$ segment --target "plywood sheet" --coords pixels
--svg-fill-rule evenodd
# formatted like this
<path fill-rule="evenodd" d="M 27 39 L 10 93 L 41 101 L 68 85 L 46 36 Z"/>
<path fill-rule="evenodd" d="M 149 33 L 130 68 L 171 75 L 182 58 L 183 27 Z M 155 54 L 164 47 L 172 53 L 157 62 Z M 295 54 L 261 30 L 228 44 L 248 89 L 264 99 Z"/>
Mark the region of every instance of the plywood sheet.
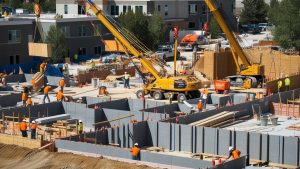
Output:
<path fill-rule="evenodd" d="M 52 55 L 52 51 L 51 46 L 50 44 L 42 43 L 28 43 L 28 46 L 29 56 L 33 56 L 46 57 L 51 57 Z"/>

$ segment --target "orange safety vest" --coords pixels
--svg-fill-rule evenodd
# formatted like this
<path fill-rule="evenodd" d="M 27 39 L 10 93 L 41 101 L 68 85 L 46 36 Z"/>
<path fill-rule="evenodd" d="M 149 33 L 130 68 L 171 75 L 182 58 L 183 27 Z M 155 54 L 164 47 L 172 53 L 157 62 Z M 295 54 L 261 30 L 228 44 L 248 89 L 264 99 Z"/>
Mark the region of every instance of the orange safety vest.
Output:
<path fill-rule="evenodd" d="M 49 88 L 51 87 L 47 86 L 44 88 L 44 94 L 48 94 L 49 92 Z"/>
<path fill-rule="evenodd" d="M 137 147 L 132 147 L 134 148 L 131 148 L 130 152 L 132 152 L 132 156 L 136 156 L 134 157 L 138 156 L 138 155 L 140 151 L 141 150 Z"/>
<path fill-rule="evenodd" d="M 32 101 L 31 98 L 28 98 L 27 101 L 27 105 L 32 105 Z"/>
<path fill-rule="evenodd" d="M 33 78 L 31 81 L 32 86 L 33 85 L 37 84 L 36 83 L 36 82 Z"/>
<path fill-rule="evenodd" d="M 33 123 L 35 124 L 32 123 L 31 125 L 31 129 L 36 129 L 37 128 L 37 124 Z"/>
<path fill-rule="evenodd" d="M 20 125 L 20 130 L 22 131 L 26 131 L 27 130 L 27 126 L 26 122 L 21 122 Z"/>
<path fill-rule="evenodd" d="M 240 158 L 240 154 L 241 152 L 240 151 L 236 149 L 237 150 L 233 150 L 232 153 L 232 158 L 235 159 Z"/>
<path fill-rule="evenodd" d="M 65 81 L 63 79 L 59 81 L 59 86 L 62 87 L 65 85 Z"/>
<path fill-rule="evenodd" d="M 197 104 L 198 110 L 202 110 L 203 108 L 203 103 L 202 102 L 198 102 L 198 106 Z"/>
<path fill-rule="evenodd" d="M 63 94 L 60 90 L 57 94 L 57 100 L 62 100 L 63 96 Z"/>
<path fill-rule="evenodd" d="M 23 93 L 22 96 L 22 101 L 26 101 L 27 97 L 25 93 Z"/>

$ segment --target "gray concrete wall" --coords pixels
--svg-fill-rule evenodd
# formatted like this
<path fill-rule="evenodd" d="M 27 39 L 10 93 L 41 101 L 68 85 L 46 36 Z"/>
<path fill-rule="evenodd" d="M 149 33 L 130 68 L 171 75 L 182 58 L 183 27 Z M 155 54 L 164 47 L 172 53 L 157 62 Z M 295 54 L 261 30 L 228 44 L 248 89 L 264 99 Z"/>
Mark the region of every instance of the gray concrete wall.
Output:
<path fill-rule="evenodd" d="M 0 97 L 0 105 L 1 107 L 16 106 L 18 101 L 19 103 L 21 100 L 21 95 L 20 93 L 16 94 L 18 93 L 12 93 L 12 94 L 1 96 Z"/>
<path fill-rule="evenodd" d="M 26 80 L 24 74 L 12 74 L 14 75 L 9 75 L 5 77 L 7 83 L 21 82 L 20 83 L 27 81 Z"/>
<path fill-rule="evenodd" d="M 110 98 L 108 97 L 90 97 L 89 96 L 85 97 L 86 99 L 87 105 L 90 105 L 98 103 L 106 102 L 110 101 Z"/>

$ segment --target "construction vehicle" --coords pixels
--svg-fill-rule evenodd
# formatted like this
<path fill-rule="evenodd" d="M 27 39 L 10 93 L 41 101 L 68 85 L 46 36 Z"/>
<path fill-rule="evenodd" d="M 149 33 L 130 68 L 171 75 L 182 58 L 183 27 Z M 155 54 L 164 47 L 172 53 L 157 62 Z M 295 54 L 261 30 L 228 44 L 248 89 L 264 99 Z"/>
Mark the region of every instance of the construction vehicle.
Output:
<path fill-rule="evenodd" d="M 257 87 L 258 84 L 263 82 L 264 75 L 264 67 L 261 65 L 252 63 L 248 60 L 246 55 L 236 38 L 234 34 L 230 29 L 220 12 L 215 5 L 213 1 L 214 0 L 205 0 L 205 2 L 222 30 L 225 34 L 230 44 L 233 57 L 238 70 L 237 71 L 239 75 L 246 77 L 246 80 L 244 80 L 245 84 L 243 84 L 244 87 L 249 88 L 253 87 Z M 231 78 L 229 78 L 231 85 L 232 83 Z M 243 64 L 239 64 L 239 59 L 242 63 Z M 237 78 L 238 81 L 242 80 L 239 78 Z"/>
<path fill-rule="evenodd" d="M 172 75 L 163 76 L 159 74 L 159 73 L 151 62 L 151 61 L 146 58 L 150 58 L 152 53 L 147 47 L 128 31 L 117 24 L 110 16 L 106 15 L 104 11 L 99 9 L 91 0 L 86 0 L 87 9 L 91 10 L 97 17 L 100 21 L 114 36 L 117 41 L 124 47 L 126 55 L 132 54 L 134 58 L 139 59 L 140 62 L 145 69 L 148 70 L 151 75 L 150 77 L 143 76 L 144 86 L 142 90 L 138 90 L 136 94 L 138 98 L 141 98 L 148 94 L 156 100 L 160 100 L 167 96 L 170 91 L 173 95 L 177 95 L 177 100 L 184 100 L 188 98 L 198 98 L 200 95 L 199 89 L 201 88 L 201 81 L 194 76 L 180 76 Z M 140 72 L 140 69 L 136 67 L 138 72 Z"/>

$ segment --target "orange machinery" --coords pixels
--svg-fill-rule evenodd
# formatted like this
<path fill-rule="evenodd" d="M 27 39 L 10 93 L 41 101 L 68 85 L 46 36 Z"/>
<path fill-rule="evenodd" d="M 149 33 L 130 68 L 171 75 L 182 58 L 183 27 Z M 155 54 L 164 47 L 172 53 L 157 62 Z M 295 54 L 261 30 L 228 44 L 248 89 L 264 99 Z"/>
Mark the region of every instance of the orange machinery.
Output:
<path fill-rule="evenodd" d="M 220 93 L 224 93 L 226 91 L 230 90 L 230 82 L 226 80 L 215 80 L 214 83 L 215 90 L 217 94 Z"/>

